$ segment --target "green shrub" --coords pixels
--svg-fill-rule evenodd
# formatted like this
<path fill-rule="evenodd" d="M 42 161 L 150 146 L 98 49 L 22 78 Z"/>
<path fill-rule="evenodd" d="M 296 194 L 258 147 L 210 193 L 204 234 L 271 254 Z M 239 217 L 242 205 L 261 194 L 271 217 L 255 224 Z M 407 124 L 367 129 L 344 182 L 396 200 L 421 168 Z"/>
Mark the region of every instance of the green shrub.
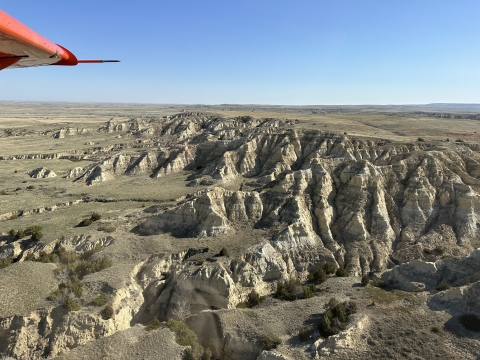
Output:
<path fill-rule="evenodd" d="M 81 307 L 80 304 L 69 296 L 66 296 L 64 304 L 64 307 L 69 311 L 76 311 L 80 310 Z"/>
<path fill-rule="evenodd" d="M 308 287 L 304 287 L 303 292 L 303 298 L 308 299 L 306 298 L 311 298 L 315 296 L 315 293 L 310 286 Z"/>
<path fill-rule="evenodd" d="M 301 342 L 303 342 L 307 341 L 310 337 L 310 332 L 306 327 L 302 327 L 299 331 L 298 336 Z"/>
<path fill-rule="evenodd" d="M 104 256 L 93 261 L 86 261 L 84 260 L 78 263 L 78 265 L 74 267 L 74 271 L 80 279 L 87 275 L 93 273 L 101 271 L 111 266 L 112 262 L 110 258 L 105 254 Z"/>
<path fill-rule="evenodd" d="M 101 219 L 101 215 L 95 212 L 93 213 L 92 214 L 90 218 L 92 222 L 93 222 L 97 221 Z"/>
<path fill-rule="evenodd" d="M 90 219 L 84 219 L 76 226 L 79 227 L 86 227 L 91 225 L 92 224 L 92 220 Z"/>
<path fill-rule="evenodd" d="M 28 188 L 27 189 L 31 190 L 35 189 L 35 186 L 34 185 L 30 185 L 26 187 Z"/>
<path fill-rule="evenodd" d="M 363 275 L 361 279 L 361 283 L 363 286 L 367 286 L 369 284 L 370 280 L 369 276 L 367 275 Z"/>
<path fill-rule="evenodd" d="M 58 256 L 55 252 L 50 254 L 49 254 L 44 251 L 40 251 L 38 259 L 33 259 L 36 261 L 44 263 L 53 263 L 57 261 L 58 260 Z"/>
<path fill-rule="evenodd" d="M 58 297 L 62 295 L 63 291 L 59 288 L 51 292 L 50 293 L 47 297 L 47 298 L 49 301 L 53 301 L 57 299 Z"/>
<path fill-rule="evenodd" d="M 204 260 L 198 260 L 196 263 L 197 266 L 200 266 L 204 264 Z"/>
<path fill-rule="evenodd" d="M 346 323 L 349 316 L 357 312 L 357 307 L 356 303 L 352 301 L 341 303 L 337 300 L 335 298 L 331 298 L 325 306 L 326 310 L 323 315 L 318 326 L 318 330 L 323 337 L 328 337 L 337 334 L 342 330 L 346 329 Z"/>
<path fill-rule="evenodd" d="M 318 266 L 313 272 L 308 275 L 308 279 L 316 284 L 320 284 L 324 282 L 328 279 L 328 276 L 323 268 L 324 267 Z"/>
<path fill-rule="evenodd" d="M 28 227 L 24 232 L 26 236 L 31 236 L 31 239 L 35 241 L 36 241 L 40 240 L 43 236 L 42 231 L 41 233 L 42 228 L 41 226 L 35 225 L 34 226 Z"/>
<path fill-rule="evenodd" d="M 293 279 L 293 278 L 288 280 L 279 282 L 278 281 L 276 291 L 274 295 L 274 296 L 282 300 L 293 301 L 298 299 L 296 291 L 298 286 L 300 285 L 300 280 L 298 279 Z"/>
<path fill-rule="evenodd" d="M 346 304 L 346 311 L 348 316 L 355 314 L 357 311 L 357 306 L 356 302 L 352 301 L 348 301 Z"/>
<path fill-rule="evenodd" d="M 75 275 L 70 278 L 71 283 L 70 288 L 71 292 L 78 298 L 79 298 L 82 296 L 83 292 L 83 284 Z"/>
<path fill-rule="evenodd" d="M 219 253 L 219 256 L 223 256 L 227 257 L 229 256 L 229 252 L 228 251 L 225 247 L 221 249 Z"/>
<path fill-rule="evenodd" d="M 0 269 L 6 268 L 6 267 L 10 266 L 13 262 L 13 257 L 7 257 L 5 258 L 1 258 L 0 261 Z"/>
<path fill-rule="evenodd" d="M 110 305 L 109 305 L 105 307 L 101 312 L 102 317 L 106 320 L 111 319 L 113 317 L 114 313 L 113 307 Z"/>
<path fill-rule="evenodd" d="M 15 229 L 11 229 L 9 232 L 9 235 L 13 237 L 15 237 L 17 232 L 16 231 Z"/>
<path fill-rule="evenodd" d="M 371 282 L 373 286 L 377 287 L 382 288 L 386 286 L 386 284 L 383 280 L 379 279 L 377 280 L 375 280 Z"/>
<path fill-rule="evenodd" d="M 345 269 L 341 268 L 340 268 L 336 270 L 335 275 L 338 277 L 348 277 L 349 275 L 349 274 Z"/>
<path fill-rule="evenodd" d="M 443 255 L 445 251 L 443 247 L 439 246 L 436 246 L 435 249 L 435 253 L 436 251 L 439 255 Z"/>
<path fill-rule="evenodd" d="M 334 264 L 328 263 L 326 263 L 322 265 L 322 267 L 326 274 L 334 274 L 336 270 L 336 266 Z"/>
<path fill-rule="evenodd" d="M 431 332 L 436 333 L 440 333 L 440 328 L 436 326 L 435 326 L 431 328 Z"/>
<path fill-rule="evenodd" d="M 460 139 L 456 139 L 455 142 L 460 143 L 464 143 L 464 140 Z"/>
<path fill-rule="evenodd" d="M 97 228 L 97 231 L 102 231 L 108 233 L 113 233 L 116 229 L 116 228 L 112 226 L 108 226 L 102 225 Z"/>
<path fill-rule="evenodd" d="M 159 320 L 157 319 L 155 319 L 146 325 L 145 330 L 149 331 L 158 329 L 159 328 L 161 324 Z"/>
<path fill-rule="evenodd" d="M 33 253 L 29 253 L 25 256 L 24 261 L 36 261 L 35 255 Z"/>
<path fill-rule="evenodd" d="M 451 288 L 450 284 L 447 282 L 441 282 L 439 286 L 438 285 L 437 290 L 442 291 L 443 291 L 447 290 Z"/>
<path fill-rule="evenodd" d="M 176 341 L 179 345 L 186 346 L 192 346 L 193 344 L 198 342 L 197 336 L 184 322 L 175 320 L 167 320 L 167 326 L 170 330 L 174 332 L 176 336 Z"/>
<path fill-rule="evenodd" d="M 428 248 L 424 248 L 423 250 L 424 254 L 428 255 L 432 254 L 432 250 Z"/>
<path fill-rule="evenodd" d="M 5 190 L 1 190 L 0 193 L 0 195 L 8 195 L 7 191 Z"/>
<path fill-rule="evenodd" d="M 422 142 L 424 142 L 426 140 L 420 137 L 417 139 L 417 141 Z"/>
<path fill-rule="evenodd" d="M 480 319 L 474 314 L 465 314 L 460 316 L 459 320 L 462 325 L 468 330 L 478 332 L 480 331 Z"/>
<path fill-rule="evenodd" d="M 248 308 L 251 308 L 260 304 L 264 299 L 264 297 L 262 297 L 253 289 L 248 295 L 247 299 L 246 304 Z"/>
<path fill-rule="evenodd" d="M 241 309 L 245 309 L 248 308 L 247 303 L 245 302 L 241 302 L 237 304 L 236 307 L 237 308 Z"/>
<path fill-rule="evenodd" d="M 108 303 L 108 299 L 106 295 L 102 293 L 103 294 L 100 294 L 96 297 L 93 299 L 93 303 L 97 306 L 103 306 L 107 304 Z"/>
<path fill-rule="evenodd" d="M 24 231 L 20 229 L 20 230 L 17 231 L 16 236 L 17 239 L 21 239 L 25 237 L 26 236 Z"/>
<path fill-rule="evenodd" d="M 211 348 L 205 348 L 201 360 L 208 360 L 212 359 L 212 357 L 213 355 L 211 350 L 209 349 Z"/>
<path fill-rule="evenodd" d="M 264 334 L 261 339 L 263 346 L 265 350 L 271 350 L 277 348 L 281 343 L 282 345 L 282 341 L 279 336 L 271 332 L 270 333 Z"/>

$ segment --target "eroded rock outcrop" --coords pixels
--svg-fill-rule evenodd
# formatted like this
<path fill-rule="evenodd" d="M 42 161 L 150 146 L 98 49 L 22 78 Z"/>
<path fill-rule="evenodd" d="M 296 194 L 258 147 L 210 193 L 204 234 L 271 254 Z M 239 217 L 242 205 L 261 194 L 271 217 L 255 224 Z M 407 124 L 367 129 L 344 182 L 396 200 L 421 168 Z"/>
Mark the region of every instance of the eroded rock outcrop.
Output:
<path fill-rule="evenodd" d="M 32 178 L 49 178 L 58 176 L 56 174 L 56 173 L 49 169 L 42 167 L 43 168 L 39 168 L 32 170 L 33 171 L 29 172 L 29 176 Z"/>

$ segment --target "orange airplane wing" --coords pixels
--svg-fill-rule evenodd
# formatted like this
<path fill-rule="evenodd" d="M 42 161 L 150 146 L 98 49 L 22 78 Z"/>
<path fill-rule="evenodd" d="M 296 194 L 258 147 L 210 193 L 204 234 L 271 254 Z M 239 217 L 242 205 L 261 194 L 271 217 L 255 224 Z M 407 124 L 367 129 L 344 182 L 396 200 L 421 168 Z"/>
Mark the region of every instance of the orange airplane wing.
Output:
<path fill-rule="evenodd" d="M 53 65 L 64 65 L 73 66 L 79 63 L 88 63 L 119 62 L 116 60 L 79 60 L 67 49 L 46 39 L 0 9 L 0 70 L 7 68 L 20 68 L 36 66 Z"/>

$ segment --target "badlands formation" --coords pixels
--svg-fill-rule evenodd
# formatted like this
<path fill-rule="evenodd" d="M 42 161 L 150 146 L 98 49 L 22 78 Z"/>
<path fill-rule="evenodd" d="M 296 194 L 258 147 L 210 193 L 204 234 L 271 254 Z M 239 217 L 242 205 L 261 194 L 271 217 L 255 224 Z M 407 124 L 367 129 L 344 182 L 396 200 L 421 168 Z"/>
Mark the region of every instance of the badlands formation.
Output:
<path fill-rule="evenodd" d="M 476 134 L 478 114 L 446 109 L 332 109 L 207 107 L 119 108 L 103 106 L 30 105 L 29 111 L 22 112 L 12 104 L 4 104 L 2 117 L 0 203 L 0 353 L 4 358 L 25 359 L 57 358 L 62 359 L 318 359 L 477 359 L 480 352 L 479 331 L 480 295 L 480 147 Z M 195 344 L 182 341 L 178 326 L 194 332 Z M 323 327 L 330 311 L 336 330 L 328 335 Z M 417 136 L 433 118 L 438 126 L 428 135 Z M 340 270 L 317 279 L 318 268 Z M 340 306 L 347 310 L 348 317 L 334 316 Z M 278 290 L 283 286 L 290 289 L 289 297 Z M 457 120 L 457 130 L 449 127 Z"/>

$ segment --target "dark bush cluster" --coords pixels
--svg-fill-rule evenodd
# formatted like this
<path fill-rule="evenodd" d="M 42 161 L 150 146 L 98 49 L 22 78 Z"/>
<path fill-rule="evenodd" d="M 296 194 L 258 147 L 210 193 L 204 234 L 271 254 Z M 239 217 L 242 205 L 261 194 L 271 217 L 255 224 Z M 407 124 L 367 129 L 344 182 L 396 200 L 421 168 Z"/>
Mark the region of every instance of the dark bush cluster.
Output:
<path fill-rule="evenodd" d="M 300 285 L 300 280 L 291 278 L 291 279 L 285 281 L 281 281 L 277 283 L 277 286 L 275 294 L 274 294 L 277 298 L 282 300 L 293 301 L 298 299 L 297 290 L 297 289 Z"/>
<path fill-rule="evenodd" d="M 90 261 L 90 257 L 94 254 L 102 250 L 102 246 L 98 245 L 92 249 L 87 251 L 80 255 L 72 251 L 67 251 L 62 247 L 57 248 L 55 251 L 49 254 L 42 250 L 36 260 L 32 254 L 29 254 L 26 258 L 26 260 L 33 260 L 46 263 L 59 263 L 57 270 L 58 273 L 63 270 L 67 270 L 70 275 L 75 275 L 80 279 L 89 274 L 101 271 L 111 266 L 112 262 L 110 258 L 106 255 Z"/>
<path fill-rule="evenodd" d="M 71 297 L 66 295 L 64 303 L 64 307 L 69 311 L 76 311 L 80 310 L 81 306 L 79 302 L 75 300 Z"/>
<path fill-rule="evenodd" d="M 107 304 L 108 303 L 108 299 L 106 295 L 102 293 L 103 294 L 100 294 L 96 297 L 93 299 L 93 303 L 97 306 L 103 306 Z"/>
<path fill-rule="evenodd" d="M 451 288 L 451 285 L 447 282 L 441 282 L 437 288 L 437 290 L 442 291 L 443 291 L 447 290 Z"/>
<path fill-rule="evenodd" d="M 41 226 L 36 225 L 28 227 L 24 230 L 21 229 L 17 231 L 14 229 L 9 230 L 9 234 L 17 239 L 21 239 L 27 236 L 31 236 L 31 240 L 37 241 L 41 239 L 43 237 L 43 233 L 41 232 L 42 228 Z"/>
<path fill-rule="evenodd" d="M 102 314 L 103 319 L 107 320 L 112 318 L 114 314 L 114 311 L 112 306 L 111 305 L 107 305 L 101 312 L 101 316 Z"/>
<path fill-rule="evenodd" d="M 13 257 L 7 257 L 5 258 L 1 258 L 0 261 L 0 269 L 6 268 L 6 267 L 10 266 L 13 262 Z"/>
<path fill-rule="evenodd" d="M 160 321 L 157 319 L 155 319 L 151 321 L 151 322 L 146 325 L 145 330 L 150 331 L 158 329 L 161 325 Z"/>
<path fill-rule="evenodd" d="M 355 302 L 351 301 L 342 303 L 335 299 L 336 298 L 331 298 L 329 302 L 325 306 L 326 311 L 324 313 L 318 327 L 320 334 L 324 337 L 328 337 L 337 334 L 342 330 L 346 329 L 346 324 L 349 316 L 357 312 L 357 306 Z"/>
<path fill-rule="evenodd" d="M 305 286 L 303 289 L 303 298 L 305 299 L 314 297 L 317 290 L 316 286 L 313 284 L 308 285 L 310 286 Z"/>
<path fill-rule="evenodd" d="M 270 333 L 264 334 L 261 339 L 263 346 L 265 350 L 271 350 L 277 348 L 282 342 L 281 338 L 277 335 L 271 332 Z"/>
<path fill-rule="evenodd" d="M 445 251 L 445 249 L 444 248 L 440 246 L 436 246 L 434 250 L 435 250 L 435 252 L 439 255 L 443 255 Z"/>
<path fill-rule="evenodd" d="M 58 288 L 50 293 L 47 299 L 53 301 L 64 295 L 64 307 L 70 311 L 76 311 L 80 309 L 81 304 L 79 299 L 83 296 L 83 284 L 81 280 L 85 275 L 100 271 L 111 266 L 111 261 L 106 255 L 91 261 L 90 258 L 94 253 L 101 251 L 102 246 L 97 246 L 92 249 L 80 255 L 72 251 L 67 251 L 61 247 L 57 248 L 53 253 L 40 252 L 38 259 L 32 254 L 27 255 L 25 260 L 36 261 L 47 263 L 58 263 L 56 273 L 63 281 L 59 284 Z M 104 306 L 108 301 L 105 295 L 101 294 L 92 301 L 98 306 Z M 103 318 L 107 318 L 105 314 L 102 311 Z"/>
<path fill-rule="evenodd" d="M 324 282 L 328 279 L 328 275 L 330 274 L 334 274 L 336 270 L 336 266 L 330 263 L 325 263 L 321 265 L 320 265 L 310 272 L 308 276 L 308 280 L 309 280 L 316 284 L 320 284 Z"/>
<path fill-rule="evenodd" d="M 77 226 L 78 227 L 86 227 L 91 225 L 92 223 L 101 219 L 101 215 L 95 212 L 90 216 L 90 218 L 83 219 Z"/>
<path fill-rule="evenodd" d="M 222 256 L 227 257 L 229 256 L 229 252 L 228 251 L 225 247 L 221 249 L 219 253 L 219 256 L 224 257 Z"/>
<path fill-rule="evenodd" d="M 371 284 L 376 287 L 382 288 L 386 286 L 386 285 L 385 281 L 381 280 L 382 279 L 379 279 L 372 281 Z"/>
<path fill-rule="evenodd" d="M 204 348 L 198 343 L 198 339 L 196 335 L 186 324 L 181 321 L 170 320 L 165 324 L 171 331 L 175 333 L 176 337 L 176 341 L 179 345 L 183 346 L 187 346 L 191 347 L 186 349 L 184 359 L 187 360 L 210 360 L 212 356 L 212 351 L 208 348 Z"/>
<path fill-rule="evenodd" d="M 253 307 L 258 305 L 265 300 L 265 296 L 260 296 L 254 289 L 248 294 L 246 302 L 242 302 L 238 304 L 237 303 L 237 308 L 253 308 Z"/>
<path fill-rule="evenodd" d="M 315 284 L 311 284 L 303 287 L 302 288 L 300 279 L 296 278 L 292 278 L 285 281 L 278 282 L 277 285 L 276 291 L 274 294 L 275 297 L 279 299 L 288 301 L 292 301 L 300 299 L 305 299 L 314 297 L 317 290 Z"/>
<path fill-rule="evenodd" d="M 370 279 L 368 275 L 363 275 L 361 279 L 361 284 L 364 286 L 366 286 L 370 283 Z"/>
<path fill-rule="evenodd" d="M 336 270 L 335 275 L 338 277 L 348 277 L 349 275 L 348 271 L 342 268 L 340 268 Z"/>
<path fill-rule="evenodd" d="M 299 331 L 299 332 L 298 336 L 301 342 L 303 342 L 307 341 L 310 337 L 310 329 L 309 331 L 306 327 L 302 327 Z"/>

